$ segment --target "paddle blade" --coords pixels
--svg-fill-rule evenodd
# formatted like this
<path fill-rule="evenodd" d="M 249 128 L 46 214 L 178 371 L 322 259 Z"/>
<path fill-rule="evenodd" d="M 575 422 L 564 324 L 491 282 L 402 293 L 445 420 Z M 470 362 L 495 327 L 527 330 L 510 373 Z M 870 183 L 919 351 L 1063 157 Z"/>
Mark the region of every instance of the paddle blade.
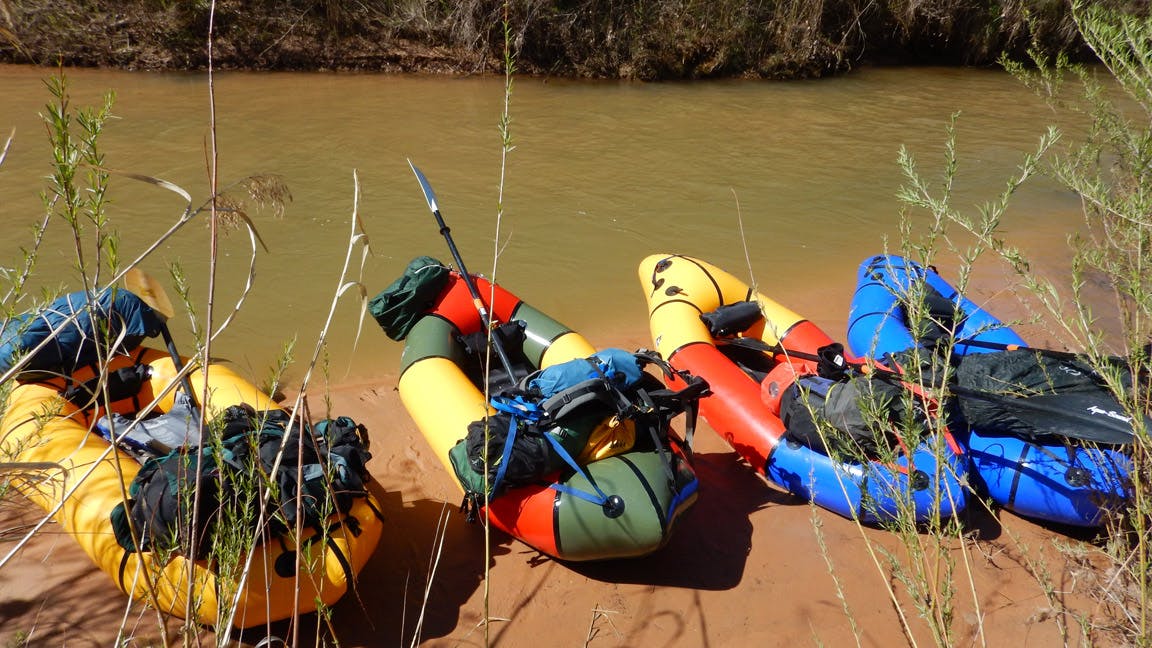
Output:
<path fill-rule="evenodd" d="M 174 314 L 174 309 L 163 287 L 153 278 L 137 268 L 132 268 L 125 274 L 125 284 L 128 290 L 134 293 L 165 319 L 171 319 Z"/>
<path fill-rule="evenodd" d="M 429 207 L 434 212 L 439 212 L 438 206 L 435 195 L 428 181 L 422 172 L 412 163 L 410 159 L 407 160 L 421 187 Z"/>
<path fill-rule="evenodd" d="M 1134 440 L 1133 422 L 1114 398 L 1101 392 L 1068 392 L 1057 394 L 1044 394 L 1019 398 L 975 390 L 952 387 L 952 393 L 961 399 L 961 406 L 972 427 L 993 432 L 1009 432 L 1017 434 L 1062 436 L 1096 443 L 1119 445 L 1131 444 Z"/>

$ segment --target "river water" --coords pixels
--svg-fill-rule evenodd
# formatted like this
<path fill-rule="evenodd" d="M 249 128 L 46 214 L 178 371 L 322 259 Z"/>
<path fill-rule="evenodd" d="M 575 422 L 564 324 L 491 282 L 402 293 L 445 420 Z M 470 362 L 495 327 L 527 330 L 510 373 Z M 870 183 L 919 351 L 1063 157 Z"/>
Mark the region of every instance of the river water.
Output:
<path fill-rule="evenodd" d="M 695 255 L 745 277 L 750 269 L 760 289 L 842 338 L 857 264 L 899 236 L 899 147 L 907 147 L 933 181 L 942 175 L 947 124 L 958 111 L 956 205 L 972 213 L 977 203 L 993 199 L 1054 117 L 1040 100 L 1003 72 L 949 68 L 864 69 L 843 77 L 805 82 L 729 81 L 655 84 L 516 78 L 510 97 L 512 149 L 506 160 L 497 280 L 527 301 L 589 336 L 598 345 L 636 346 L 648 335 L 637 266 L 648 253 L 673 252 Z M 231 327 L 215 341 L 213 355 L 230 359 L 257 380 L 266 375 L 286 340 L 298 338 L 293 377 L 301 376 L 339 284 L 354 206 L 354 177 L 359 177 L 359 212 L 373 249 L 364 266 L 363 285 L 369 297 L 391 283 L 414 255 L 452 259 L 408 164 L 409 158 L 426 174 L 469 271 L 492 275 L 499 209 L 504 79 L 313 73 L 221 73 L 214 80 L 221 186 L 253 174 L 278 174 L 293 196 L 282 216 L 252 207 L 250 213 L 269 251 L 258 251 L 253 291 Z M 101 139 L 108 169 L 162 178 L 186 189 L 197 206 L 208 198 L 209 88 L 205 74 L 67 70 L 74 107 L 96 105 L 105 91 L 115 91 L 114 116 Z M 44 211 L 39 196 L 52 167 L 41 113 L 50 96 L 43 82 L 52 69 L 0 66 L 0 141 L 16 133 L 0 171 L 0 265 L 15 267 Z M 337 305 L 328 351 L 334 380 L 370 380 L 396 370 L 401 345 L 386 338 L 369 316 L 357 343 L 358 304 L 353 289 Z M 122 237 L 121 257 L 134 257 L 179 217 L 184 201 L 172 193 L 119 174 L 112 179 L 110 218 Z M 1067 233 L 1082 224 L 1076 199 L 1042 178 L 1025 186 L 1013 199 L 1005 230 L 1014 243 L 1059 250 Z M 147 260 L 142 268 L 169 285 L 167 265 L 177 261 L 188 276 L 200 316 L 205 306 L 209 245 L 206 220 L 191 223 Z M 79 287 L 71 236 L 57 219 L 49 232 L 32 281 L 32 288 Z M 218 310 L 231 304 L 244 286 L 249 254 L 248 238 L 234 233 L 221 241 Z M 172 322 L 178 344 L 190 351 L 191 327 L 182 313 Z M 911 215 L 918 232 L 928 223 L 926 214 Z"/>

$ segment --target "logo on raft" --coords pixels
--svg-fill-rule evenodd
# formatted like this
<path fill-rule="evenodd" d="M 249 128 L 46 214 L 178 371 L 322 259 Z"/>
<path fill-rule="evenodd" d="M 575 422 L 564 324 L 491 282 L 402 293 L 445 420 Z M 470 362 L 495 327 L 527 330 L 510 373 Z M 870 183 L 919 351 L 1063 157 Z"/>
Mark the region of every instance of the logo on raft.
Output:
<path fill-rule="evenodd" d="M 1132 418 L 1123 415 L 1112 410 L 1106 410 L 1094 405 L 1087 408 L 1088 412 L 1094 415 L 1099 414 L 1103 414 L 1111 418 L 1119 420 L 1127 423 L 1132 421 Z"/>

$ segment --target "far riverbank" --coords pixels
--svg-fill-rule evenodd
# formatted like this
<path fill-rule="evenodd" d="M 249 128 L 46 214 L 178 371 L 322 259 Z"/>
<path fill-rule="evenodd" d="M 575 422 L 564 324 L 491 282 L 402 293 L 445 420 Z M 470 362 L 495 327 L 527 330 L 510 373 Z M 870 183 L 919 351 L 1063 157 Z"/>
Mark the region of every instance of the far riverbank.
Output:
<path fill-rule="evenodd" d="M 1022 61 L 1029 47 L 1088 61 L 1093 57 L 1078 36 L 1069 2 L 908 0 L 880 3 L 850 0 L 759 2 L 736 0 L 696 3 L 679 0 L 640 0 L 622 5 L 585 0 L 559 3 L 536 0 L 471 0 L 449 3 L 420 0 L 400 3 L 381 0 L 323 0 L 180 2 L 147 0 L 0 0 L 0 63 L 99 67 L 135 70 L 203 70 L 209 65 L 207 42 L 211 22 L 213 41 L 212 64 L 215 69 L 278 70 L 346 70 L 467 75 L 504 72 L 505 19 L 518 73 L 566 77 L 665 80 L 742 77 L 784 79 L 810 78 L 839 74 L 866 64 L 994 66 L 1002 53 Z M 1145 4 L 1124 0 L 1115 4 L 1135 11 Z"/>

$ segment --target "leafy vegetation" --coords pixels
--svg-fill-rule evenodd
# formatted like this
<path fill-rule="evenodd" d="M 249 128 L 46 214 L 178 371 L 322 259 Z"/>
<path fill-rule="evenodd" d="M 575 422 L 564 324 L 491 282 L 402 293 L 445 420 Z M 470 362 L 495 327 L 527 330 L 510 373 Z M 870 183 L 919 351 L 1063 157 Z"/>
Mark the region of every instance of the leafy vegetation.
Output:
<path fill-rule="evenodd" d="M 205 39 L 210 9 L 214 8 L 215 68 L 298 69 L 348 69 L 502 74 L 503 70 L 503 20 L 513 27 L 509 35 L 521 73 L 650 80 L 722 77 L 800 78 L 827 75 L 870 63 L 937 63 L 989 65 L 1003 52 L 1021 56 L 1031 43 L 1050 55 L 1064 54 L 1075 60 L 1091 55 L 1079 37 L 1066 3 L 1061 0 L 901 0 L 879 3 L 866 0 L 775 0 L 766 3 L 747 0 L 640 0 L 623 4 L 598 0 L 534 0 L 439 2 L 428 0 L 325 0 L 185 2 L 162 0 L 91 0 L 0 0 L 0 62 L 109 66 L 136 69 L 205 69 L 208 63 Z M 1134 0 L 1115 0 L 1109 4 L 1135 9 L 1143 5 Z"/>
<path fill-rule="evenodd" d="M 1035 548 L 1023 547 L 1026 566 L 1060 616 L 1060 629 L 1067 643 L 1076 633 L 1082 641 L 1152 645 L 1152 580 L 1149 569 L 1152 564 L 1152 444 L 1142 416 L 1151 410 L 1149 341 L 1152 337 L 1152 277 L 1147 270 L 1152 259 L 1152 196 L 1152 31 L 1152 19 L 1109 9 L 1096 3 L 1075 2 L 1070 10 L 1075 26 L 1104 68 L 1079 65 L 1062 55 L 1050 56 L 1038 42 L 1030 48 L 1028 65 L 1005 56 L 1002 61 L 1006 68 L 1050 101 L 1055 110 L 1080 117 L 1089 125 L 1082 137 L 1051 127 L 1041 135 L 1035 151 L 1025 156 L 1015 177 L 1008 179 L 1002 193 L 970 213 L 954 205 L 951 188 L 958 173 L 954 130 L 950 128 L 944 170 L 937 182 L 926 177 L 912 154 L 904 150 L 900 158 L 907 180 L 899 195 L 909 210 L 928 212 L 930 226 L 922 232 L 905 227 L 901 253 L 929 265 L 941 254 L 957 259 L 958 286 L 962 292 L 976 263 L 1004 263 L 1018 278 L 1017 294 L 1033 314 L 1030 324 L 1042 327 L 1071 349 L 1082 350 L 1121 402 L 1135 427 L 1129 508 L 1110 520 L 1099 544 L 1066 543 L 1057 547 L 1084 578 L 1111 623 L 1092 617 L 1092 611 L 1065 609 L 1054 584 L 1058 580 Z M 1039 173 L 1049 174 L 1081 199 L 1087 232 L 1070 237 L 1071 274 L 1056 279 L 1037 271 L 1038 265 L 1003 232 L 1010 200 L 1019 187 Z M 1112 304 L 1090 303 L 1081 292 L 1090 281 L 1111 287 Z M 1105 315 L 1120 322 L 1120 337 L 1108 336 L 1100 322 Z M 1129 359 L 1125 367 L 1107 360 L 1117 351 Z"/>

